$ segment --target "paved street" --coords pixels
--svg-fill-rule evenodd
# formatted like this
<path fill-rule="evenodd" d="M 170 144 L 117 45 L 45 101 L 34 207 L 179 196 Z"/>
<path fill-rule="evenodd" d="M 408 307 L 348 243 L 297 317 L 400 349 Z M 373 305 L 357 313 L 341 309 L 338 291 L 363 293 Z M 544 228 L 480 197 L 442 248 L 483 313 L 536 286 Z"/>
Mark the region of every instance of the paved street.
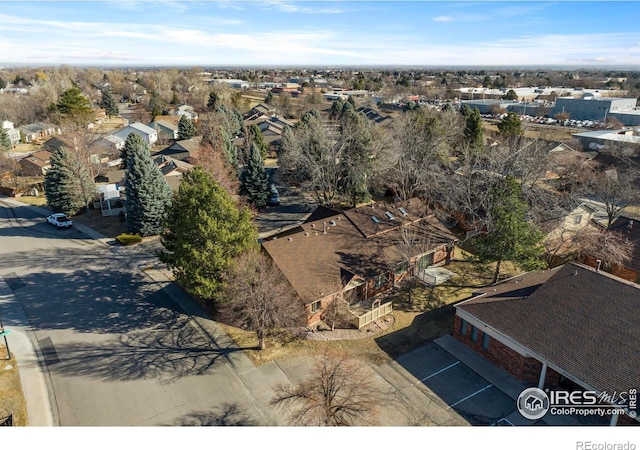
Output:
<path fill-rule="evenodd" d="M 29 416 L 34 425 L 121 425 L 287 425 L 287 413 L 268 405 L 277 384 L 301 381 L 310 375 L 313 365 L 312 357 L 298 357 L 275 361 L 256 367 L 216 324 L 205 316 L 159 268 L 157 258 L 140 246 L 124 247 L 107 245 L 112 239 L 96 239 L 95 232 L 80 225 L 68 230 L 58 230 L 45 223 L 42 211 L 0 197 L 0 316 L 6 326 L 15 330 L 11 338 L 21 352 L 18 362 L 29 407 Z M 382 425 L 465 425 L 466 421 L 399 364 L 393 362 L 367 368 L 379 389 L 381 407 L 375 423 Z M 25 350 L 30 340 L 36 353 Z"/>
<path fill-rule="evenodd" d="M 55 423 L 62 425 L 168 425 L 220 423 L 279 424 L 279 418 L 273 418 L 248 390 L 227 356 L 195 321 L 194 317 L 183 312 L 166 293 L 167 283 L 156 283 L 139 270 L 154 262 L 153 255 L 137 254 L 124 247 L 110 247 L 89 238 L 76 229 L 58 230 L 44 223 L 44 218 L 27 207 L 9 208 L 0 202 L 0 273 L 15 295 L 15 301 L 1 304 L 0 312 L 6 325 L 14 323 L 22 307 L 26 313 L 46 366 Z M 253 365 L 248 365 L 245 376 L 252 376 Z"/>

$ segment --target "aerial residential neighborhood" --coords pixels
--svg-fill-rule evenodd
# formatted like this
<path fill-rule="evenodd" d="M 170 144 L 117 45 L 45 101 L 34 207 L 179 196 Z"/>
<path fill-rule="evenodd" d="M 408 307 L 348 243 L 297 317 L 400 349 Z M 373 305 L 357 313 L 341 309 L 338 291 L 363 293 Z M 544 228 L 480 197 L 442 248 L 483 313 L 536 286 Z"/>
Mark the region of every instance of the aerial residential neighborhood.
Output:
<path fill-rule="evenodd" d="M 127 19 L 112 33 L 102 29 L 123 6 L 93 2 L 105 17 L 89 19 L 83 2 L 74 13 L 65 2 L 32 2 L 31 7 L 50 20 L 28 19 L 10 2 L 6 15 L 26 28 L 52 27 L 52 55 L 46 55 L 25 38 L 23 58 L 10 59 L 0 50 L 0 373 L 0 427 L 126 427 L 249 426 L 262 428 L 349 426 L 361 431 L 390 427 L 442 427 L 459 430 L 505 427 L 570 430 L 574 448 L 595 448 L 600 435 L 615 448 L 637 448 L 627 432 L 638 426 L 640 283 L 640 65 L 576 29 L 560 38 L 551 28 L 526 45 L 502 28 L 509 16 L 538 23 L 540 13 L 566 17 L 568 6 L 527 3 L 520 9 L 481 1 L 459 16 L 460 2 L 364 2 L 178 2 L 162 5 L 175 13 L 175 30 L 167 28 L 154 10 L 136 33 Z M 199 27 L 205 17 L 223 28 L 270 17 L 275 29 L 293 18 L 334 31 L 383 20 L 392 21 L 410 14 L 452 38 L 446 46 L 426 40 L 429 27 L 410 27 L 415 37 L 380 27 L 380 48 L 374 53 L 360 35 L 336 41 L 328 30 L 312 38 L 286 27 L 299 41 L 285 46 L 280 35 L 254 23 L 254 37 L 218 34 Z M 626 4 L 574 3 L 584 24 L 594 15 L 633 16 Z M 480 45 L 459 31 L 462 23 L 476 31 L 476 21 L 491 23 L 503 38 Z M 602 33 L 612 40 L 627 31 L 639 43 L 635 21 L 621 21 L 619 30 Z M 551 37 L 585 41 L 566 50 L 541 44 Z M 79 44 L 85 26 L 92 51 Z M 0 41 L 19 42 L 0 29 Z M 518 58 L 532 46 L 530 63 Z M 114 43 L 93 39 L 90 29 Z M 66 19 L 75 24 L 65 38 Z M 162 51 L 149 43 L 163 41 Z"/>

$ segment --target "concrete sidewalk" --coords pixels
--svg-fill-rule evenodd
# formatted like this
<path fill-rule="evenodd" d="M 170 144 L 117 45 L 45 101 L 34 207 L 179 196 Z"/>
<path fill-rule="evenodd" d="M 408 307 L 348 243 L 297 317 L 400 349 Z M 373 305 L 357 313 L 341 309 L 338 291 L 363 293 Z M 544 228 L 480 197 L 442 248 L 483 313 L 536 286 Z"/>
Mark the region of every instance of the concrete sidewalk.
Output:
<path fill-rule="evenodd" d="M 11 332 L 7 337 L 7 342 L 13 359 L 17 362 L 23 393 L 27 405 L 28 426 L 50 426 L 59 425 L 56 412 L 52 408 L 49 396 L 48 381 L 48 371 L 38 354 L 38 346 L 34 344 L 36 338 L 33 330 L 20 302 L 2 277 L 0 277 L 0 314 L 5 330 L 10 328 Z"/>

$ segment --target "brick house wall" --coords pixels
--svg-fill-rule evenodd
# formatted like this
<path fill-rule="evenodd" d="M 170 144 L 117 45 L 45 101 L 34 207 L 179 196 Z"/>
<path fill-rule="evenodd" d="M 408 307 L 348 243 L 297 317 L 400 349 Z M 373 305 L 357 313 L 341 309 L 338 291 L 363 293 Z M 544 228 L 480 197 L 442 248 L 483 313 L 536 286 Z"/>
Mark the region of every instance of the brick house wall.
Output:
<path fill-rule="evenodd" d="M 468 323 L 466 333 L 463 337 L 460 332 L 462 320 L 457 314 L 454 319 L 454 323 L 453 336 L 460 341 L 472 349 L 497 366 L 501 368 L 524 383 L 533 384 L 537 385 L 542 368 L 542 363 L 533 358 L 523 356 L 491 336 L 490 339 L 488 349 L 483 348 L 484 331 L 478 329 L 476 342 L 472 341 L 472 325 Z M 552 369 L 548 367 L 545 379 L 545 386 L 557 386 L 560 379 L 560 375 Z"/>
<path fill-rule="evenodd" d="M 613 275 L 631 282 L 636 283 L 640 283 L 640 272 L 617 264 L 615 264 L 610 267 L 601 269 L 612 274 Z M 597 268 L 597 258 L 590 256 L 586 256 L 583 263 L 592 267 Z"/>

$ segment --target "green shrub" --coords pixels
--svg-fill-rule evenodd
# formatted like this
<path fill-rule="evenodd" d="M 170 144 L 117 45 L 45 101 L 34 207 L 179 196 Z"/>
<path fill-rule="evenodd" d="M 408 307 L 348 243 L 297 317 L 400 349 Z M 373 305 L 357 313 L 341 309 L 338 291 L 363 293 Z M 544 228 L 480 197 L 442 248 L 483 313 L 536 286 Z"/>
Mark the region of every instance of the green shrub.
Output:
<path fill-rule="evenodd" d="M 116 240 L 120 242 L 120 244 L 125 245 L 131 245 L 139 243 L 143 240 L 142 239 L 141 235 L 137 234 L 130 234 L 122 233 L 116 237 Z"/>

